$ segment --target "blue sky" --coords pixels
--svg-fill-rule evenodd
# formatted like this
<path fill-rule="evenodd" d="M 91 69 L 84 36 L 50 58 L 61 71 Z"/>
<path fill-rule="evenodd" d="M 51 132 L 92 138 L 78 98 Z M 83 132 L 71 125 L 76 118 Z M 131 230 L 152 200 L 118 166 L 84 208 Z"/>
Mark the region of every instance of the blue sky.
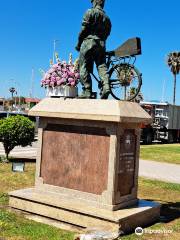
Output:
<path fill-rule="evenodd" d="M 41 77 L 38 70 L 39 68 L 48 69 L 49 63 L 49 59 L 52 58 L 53 48 L 53 40 L 58 38 L 57 49 L 61 59 L 68 60 L 69 53 L 72 52 L 75 59 L 79 55 L 74 49 L 79 31 L 83 14 L 91 5 L 89 0 L 71 0 L 67 1 L 59 0 L 15 0 L 1 1 L 0 28 L 1 33 L 0 42 L 0 96 L 10 96 L 8 90 L 10 86 L 15 85 L 22 95 L 28 96 L 31 88 L 31 69 L 34 68 L 35 76 L 33 95 L 35 97 L 45 97 L 45 91 L 39 85 Z M 180 39 L 180 20 L 179 16 L 180 0 L 153 0 L 149 1 L 141 0 L 136 1 L 132 0 L 125 1 L 117 0 L 106 0 L 105 10 L 110 17 L 113 25 L 111 35 L 107 42 L 107 49 L 112 50 L 129 38 L 137 36 L 141 38 L 142 42 L 142 55 L 137 58 L 136 65 L 143 74 L 143 85 L 142 90 L 145 100 L 150 100 L 154 99 L 161 100 L 163 95 L 163 85 L 164 87 L 164 100 L 172 102 L 173 82 L 173 78 L 166 63 L 166 54 L 175 50 L 179 51 Z M 180 105 L 180 74 L 177 78 L 177 94 L 176 103 Z"/>

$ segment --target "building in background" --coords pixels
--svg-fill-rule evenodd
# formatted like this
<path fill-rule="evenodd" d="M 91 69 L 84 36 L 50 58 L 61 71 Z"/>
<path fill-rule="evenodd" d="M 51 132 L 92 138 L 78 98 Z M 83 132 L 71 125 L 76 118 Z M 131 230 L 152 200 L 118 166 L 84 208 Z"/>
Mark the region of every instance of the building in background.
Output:
<path fill-rule="evenodd" d="M 144 143 L 149 144 L 151 144 L 153 140 L 154 141 L 158 141 L 165 142 L 169 143 L 178 142 L 180 141 L 180 106 L 169 104 L 168 102 L 164 102 L 153 101 L 149 102 L 141 102 L 140 104 L 144 110 L 145 110 L 151 115 L 152 119 L 152 123 L 147 125 L 143 124 L 142 123 L 141 130 L 141 139 Z"/>
<path fill-rule="evenodd" d="M 40 99 L 36 98 L 28 98 L 20 96 L 21 97 L 16 97 L 5 99 L 2 101 L 1 99 L 3 98 L 0 98 L 0 103 L 3 107 L 1 111 L 5 111 L 22 112 L 28 112 L 29 110 L 30 109 L 38 103 L 40 102 Z"/>
<path fill-rule="evenodd" d="M 30 109 L 40 102 L 40 99 L 36 98 L 24 98 L 25 104 L 25 110 L 29 110 Z"/>

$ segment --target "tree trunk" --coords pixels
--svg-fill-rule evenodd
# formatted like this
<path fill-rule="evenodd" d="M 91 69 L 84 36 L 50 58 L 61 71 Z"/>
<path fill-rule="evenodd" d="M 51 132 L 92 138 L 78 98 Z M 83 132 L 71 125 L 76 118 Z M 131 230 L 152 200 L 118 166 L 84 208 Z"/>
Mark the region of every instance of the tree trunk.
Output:
<path fill-rule="evenodd" d="M 9 161 L 9 152 L 6 152 L 6 160 Z"/>
<path fill-rule="evenodd" d="M 9 154 L 11 150 L 10 149 L 6 144 L 3 144 L 4 146 L 5 153 L 7 161 L 9 161 Z"/>
<path fill-rule="evenodd" d="M 13 92 L 11 92 L 12 98 L 12 102 L 11 111 L 13 111 Z"/>
<path fill-rule="evenodd" d="M 176 97 L 176 74 L 174 74 L 174 88 L 173 101 L 173 105 L 175 105 Z"/>

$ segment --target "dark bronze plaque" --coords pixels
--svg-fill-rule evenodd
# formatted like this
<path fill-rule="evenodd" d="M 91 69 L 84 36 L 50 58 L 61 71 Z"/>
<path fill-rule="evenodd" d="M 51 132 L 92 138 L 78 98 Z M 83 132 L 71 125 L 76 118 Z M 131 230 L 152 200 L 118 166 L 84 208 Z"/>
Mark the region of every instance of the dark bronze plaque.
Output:
<path fill-rule="evenodd" d="M 41 176 L 46 184 L 72 189 L 95 194 L 100 194 L 107 189 L 108 168 L 109 154 L 109 148 L 110 136 L 107 135 L 105 129 L 82 126 L 83 127 L 76 126 L 54 125 L 50 125 L 44 130 L 43 135 L 41 170 Z"/>
<path fill-rule="evenodd" d="M 137 138 L 136 140 L 135 130 L 125 130 L 123 135 L 121 136 L 120 141 L 120 154 L 119 161 L 118 180 L 118 191 L 120 191 L 122 197 L 126 195 L 131 194 L 132 189 L 134 186 L 134 177 L 135 169 L 136 149 L 136 144 Z"/>

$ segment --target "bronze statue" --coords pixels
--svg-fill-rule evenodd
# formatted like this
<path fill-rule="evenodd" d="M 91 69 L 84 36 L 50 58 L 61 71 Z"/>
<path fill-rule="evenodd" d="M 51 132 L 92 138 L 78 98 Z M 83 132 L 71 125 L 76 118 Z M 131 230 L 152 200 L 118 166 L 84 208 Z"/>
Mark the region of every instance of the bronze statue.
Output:
<path fill-rule="evenodd" d="M 110 34 L 111 30 L 111 22 L 109 18 L 103 10 L 104 6 L 105 0 L 91 0 L 93 7 L 86 12 L 83 18 L 81 31 L 79 35 L 78 43 L 75 50 L 80 51 L 79 61 L 80 73 L 80 80 L 83 87 L 83 91 L 80 98 L 93 98 L 92 89 L 92 82 L 90 74 L 93 72 L 93 66 L 96 62 L 98 73 L 102 83 L 101 99 L 107 99 L 110 92 L 109 79 L 108 71 L 106 63 L 106 54 L 105 56 L 106 48 L 106 40 Z"/>

